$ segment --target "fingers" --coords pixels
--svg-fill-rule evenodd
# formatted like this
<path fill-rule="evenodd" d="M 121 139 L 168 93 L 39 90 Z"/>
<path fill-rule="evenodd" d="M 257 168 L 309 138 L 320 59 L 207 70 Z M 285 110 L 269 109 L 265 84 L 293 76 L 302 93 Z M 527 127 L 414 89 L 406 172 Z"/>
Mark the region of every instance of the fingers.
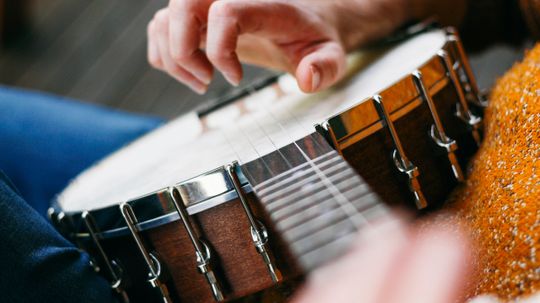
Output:
<path fill-rule="evenodd" d="M 402 257 L 394 278 L 389 281 L 388 285 L 395 285 L 392 291 L 387 293 L 382 302 L 391 303 L 397 302 L 404 303 L 430 303 L 434 302 L 445 303 L 455 302 L 467 277 L 467 267 L 468 261 L 465 251 L 464 239 L 459 238 L 454 234 L 440 228 L 434 227 L 417 235 L 410 244 L 410 248 Z"/>
<path fill-rule="evenodd" d="M 358 240 L 347 255 L 314 272 L 309 278 L 307 285 L 296 297 L 294 303 L 341 302 L 385 303 L 448 303 L 455 302 L 467 277 L 466 241 L 458 237 L 459 233 L 451 233 L 435 225 L 426 230 L 419 231 L 406 225 L 401 221 L 390 218 L 376 225 L 370 231 L 363 230 Z"/>
<path fill-rule="evenodd" d="M 172 59 L 171 54 L 169 40 L 169 19 L 167 9 L 158 11 L 151 26 L 149 26 L 149 29 L 154 31 L 150 34 L 149 43 L 153 44 L 149 48 L 149 60 L 153 66 L 166 72 L 179 81 L 189 86 L 191 89 L 200 94 L 206 93 L 207 85 L 180 66 Z"/>
<path fill-rule="evenodd" d="M 239 36 L 245 34 L 254 34 L 275 41 L 293 39 L 291 30 L 306 23 L 298 12 L 296 7 L 285 2 L 267 1 L 235 0 L 237 1 L 217 1 L 212 4 L 209 11 L 206 50 L 209 59 L 216 68 L 221 71 L 226 79 L 234 85 L 238 84 L 242 77 L 242 70 L 238 56 L 236 52 Z"/>
<path fill-rule="evenodd" d="M 342 46 L 336 41 L 331 40 L 324 32 L 325 25 L 321 20 L 291 4 L 284 2 L 271 2 L 239 0 L 235 1 L 217 1 L 212 4 L 209 11 L 208 24 L 207 53 L 210 60 L 224 75 L 231 83 L 238 84 L 242 76 L 242 69 L 236 52 L 239 36 L 243 34 L 259 34 L 278 41 L 283 41 L 282 50 L 286 52 L 291 63 L 295 68 L 299 86 L 305 92 L 314 92 L 328 87 L 336 82 L 345 73 L 345 52 Z M 291 31 L 293 29 L 303 33 L 295 39 L 291 38 L 298 34 Z"/>
<path fill-rule="evenodd" d="M 329 87 L 341 78 L 345 72 L 345 52 L 335 31 L 328 29 L 328 24 L 312 11 L 300 7 L 292 2 L 276 1 L 225 0 L 171 0 L 168 8 L 159 12 L 148 26 L 149 37 L 148 60 L 155 67 L 165 71 L 199 92 L 205 91 L 213 75 L 213 67 L 217 68 L 231 84 L 238 85 L 243 77 L 242 68 L 237 51 L 238 47 L 242 47 L 241 56 L 246 56 L 246 49 L 251 50 L 252 61 L 265 66 L 279 67 L 296 75 L 300 88 L 305 92 L 315 92 Z M 260 40 L 249 39 L 252 45 L 246 48 L 245 43 L 239 45 L 238 40 L 242 34 L 243 38 L 257 36 Z M 202 45 L 206 45 L 206 53 L 200 49 Z"/>
<path fill-rule="evenodd" d="M 346 55 L 344 50 L 340 44 L 334 41 L 330 41 L 315 46 L 308 50 L 299 64 L 296 70 L 296 76 L 298 84 L 302 91 L 309 93 L 319 91 L 328 88 L 342 78 L 346 70 Z"/>
<path fill-rule="evenodd" d="M 212 1 L 204 0 L 186 0 L 182 1 L 171 1 L 169 8 L 169 37 L 170 53 L 174 62 L 192 74 L 206 86 L 211 82 L 213 71 L 213 67 L 202 50 L 200 50 L 201 38 L 204 29 L 206 25 L 206 18 L 209 6 Z"/>
<path fill-rule="evenodd" d="M 337 261 L 313 273 L 308 282 L 308 286 L 303 291 L 294 303 L 341 302 L 355 302 L 372 303 L 377 302 L 381 292 L 388 288 L 387 281 L 394 269 L 395 261 L 406 247 L 410 236 L 408 231 L 401 221 L 394 220 L 384 220 L 369 230 L 362 231 L 351 252 Z"/>
<path fill-rule="evenodd" d="M 221 71 L 226 80 L 235 86 L 239 84 L 242 78 L 242 70 L 240 62 L 236 52 L 238 38 L 244 29 L 240 28 L 241 22 L 245 23 L 242 17 L 248 7 L 241 6 L 243 2 L 237 2 L 219 1 L 212 4 L 209 11 L 208 18 L 208 26 L 206 48 L 206 52 L 209 59 L 216 68 Z"/>

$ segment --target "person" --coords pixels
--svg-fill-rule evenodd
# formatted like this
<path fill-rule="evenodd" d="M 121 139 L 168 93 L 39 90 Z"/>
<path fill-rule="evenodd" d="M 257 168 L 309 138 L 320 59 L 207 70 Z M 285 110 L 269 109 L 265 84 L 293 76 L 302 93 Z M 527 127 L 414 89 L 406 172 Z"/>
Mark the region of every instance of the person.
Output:
<path fill-rule="evenodd" d="M 237 85 L 243 76 L 240 61 L 287 71 L 295 75 L 299 86 L 304 92 L 316 92 L 329 87 L 343 76 L 346 53 L 360 46 L 389 34 L 407 21 L 437 15 L 443 24 L 463 25 L 466 40 L 500 39 L 513 41 L 538 30 L 540 4 L 534 0 L 456 1 L 416 0 L 302 0 L 292 1 L 272 0 L 258 1 L 236 0 L 171 0 L 168 6 L 157 13 L 148 26 L 148 59 L 150 63 L 201 94 L 206 91 L 216 68 L 232 85 Z M 161 124 L 159 119 L 132 115 L 74 103 L 55 97 L 3 88 L 0 93 L 0 116 L 4 126 L 0 131 L 1 150 L 0 167 L 13 181 L 0 173 L 0 240 L 2 244 L 0 263 L 4 273 L 0 277 L 0 300 L 8 302 L 113 302 L 115 298 L 105 280 L 95 274 L 89 264 L 89 257 L 60 236 L 43 217 L 47 202 L 76 174 L 102 157 Z M 355 248 L 341 260 L 313 275 L 295 299 L 299 302 L 324 302 L 329 300 L 347 302 L 451 302 L 458 296 L 467 270 L 467 243 L 444 227 L 433 225 L 426 231 L 405 224 L 399 219 L 389 219 L 373 232 L 362 232 Z M 474 39 L 467 34 L 483 28 L 489 30 Z M 334 283 L 326 283 L 330 275 Z"/>
<path fill-rule="evenodd" d="M 361 0 L 313 1 L 309 0 L 289 1 L 251 1 L 247 0 L 217 1 L 172 0 L 167 7 L 157 12 L 148 26 L 148 61 L 156 68 L 161 70 L 200 93 L 205 92 L 216 68 L 233 85 L 238 85 L 242 76 L 240 61 L 270 68 L 286 71 L 296 76 L 300 88 L 308 93 L 322 90 L 337 82 L 344 75 L 345 54 L 361 45 L 386 36 L 409 20 L 421 20 L 435 15 L 443 25 L 461 25 L 467 29 L 461 32 L 468 46 L 486 45 L 489 40 L 519 41 L 526 35 L 527 30 L 516 1 L 501 0 L 485 1 L 384 0 L 370 1 Z M 538 7 L 537 1 L 523 0 L 523 12 L 528 12 L 528 5 Z M 531 28 L 536 28 L 531 20 Z M 534 15 L 529 19 L 537 20 Z"/>

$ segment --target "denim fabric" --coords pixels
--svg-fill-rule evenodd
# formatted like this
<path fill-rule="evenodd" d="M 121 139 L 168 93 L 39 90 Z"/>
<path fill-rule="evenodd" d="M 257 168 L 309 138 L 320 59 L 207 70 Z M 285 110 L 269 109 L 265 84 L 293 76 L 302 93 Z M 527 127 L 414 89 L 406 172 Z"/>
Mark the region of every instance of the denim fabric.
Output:
<path fill-rule="evenodd" d="M 0 87 L 0 168 L 13 182 L 20 191 L 23 198 L 41 214 L 45 214 L 52 198 L 66 186 L 71 179 L 84 169 L 113 151 L 161 124 L 161 120 L 152 117 L 138 116 L 93 105 L 76 102 L 54 96 Z"/>
<path fill-rule="evenodd" d="M 115 298 L 107 282 L 90 268 L 88 255 L 80 251 L 56 232 L 43 216 L 52 198 L 79 172 L 104 156 L 161 124 L 159 119 L 132 115 L 86 104 L 77 103 L 51 96 L 0 87 L 0 302 L 114 302 Z M 12 178 L 14 185 L 10 182 L 1 170 Z"/>
<path fill-rule="evenodd" d="M 96 274 L 89 264 L 89 256 L 81 252 L 54 230 L 52 226 L 20 197 L 1 171 L 0 174 L 0 302 L 116 302 L 107 281 Z"/>

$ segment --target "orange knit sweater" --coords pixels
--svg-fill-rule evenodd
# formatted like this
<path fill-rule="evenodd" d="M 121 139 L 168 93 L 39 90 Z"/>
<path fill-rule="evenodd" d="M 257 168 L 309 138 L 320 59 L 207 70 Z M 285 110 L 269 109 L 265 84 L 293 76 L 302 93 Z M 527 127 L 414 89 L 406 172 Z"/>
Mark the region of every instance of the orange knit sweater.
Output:
<path fill-rule="evenodd" d="M 471 295 L 490 293 L 505 299 L 510 299 L 540 291 L 540 43 L 528 53 L 523 62 L 517 64 L 503 77 L 497 83 L 491 96 L 491 102 L 485 114 L 485 138 L 484 143 L 472 162 L 467 183 L 459 189 L 449 206 L 472 232 L 472 237 L 476 245 L 476 278 Z"/>

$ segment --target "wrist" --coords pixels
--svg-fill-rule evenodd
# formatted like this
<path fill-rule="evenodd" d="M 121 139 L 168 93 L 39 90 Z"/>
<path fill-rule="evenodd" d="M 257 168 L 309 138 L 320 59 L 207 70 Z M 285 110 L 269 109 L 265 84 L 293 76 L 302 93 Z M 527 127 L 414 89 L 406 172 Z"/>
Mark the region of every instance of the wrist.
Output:
<path fill-rule="evenodd" d="M 336 21 L 340 36 L 344 46 L 347 51 L 353 50 L 361 45 L 384 37 L 390 34 L 403 24 L 411 19 L 411 12 L 408 4 L 410 0 L 334 0 Z"/>

